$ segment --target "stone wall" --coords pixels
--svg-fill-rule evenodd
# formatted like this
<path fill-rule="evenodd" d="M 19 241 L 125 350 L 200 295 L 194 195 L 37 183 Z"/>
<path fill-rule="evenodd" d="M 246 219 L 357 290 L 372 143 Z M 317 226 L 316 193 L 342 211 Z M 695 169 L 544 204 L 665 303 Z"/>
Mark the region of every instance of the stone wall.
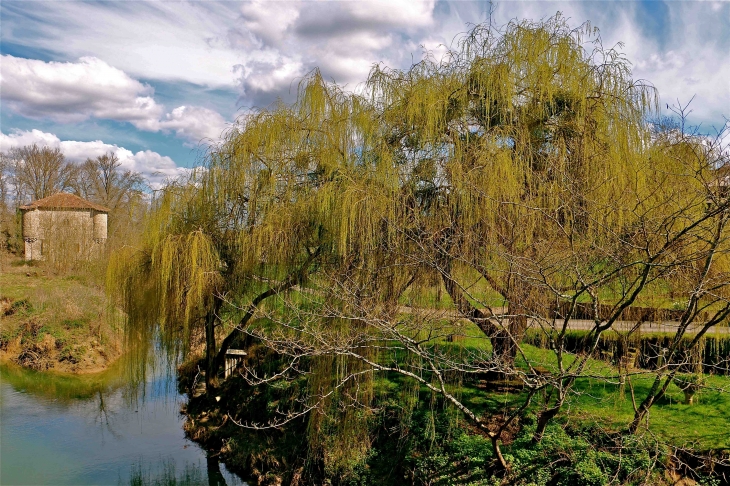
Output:
<path fill-rule="evenodd" d="M 52 210 L 42 208 L 25 211 L 23 215 L 23 235 L 25 242 L 25 258 L 29 260 L 52 259 L 60 261 L 67 259 L 87 259 L 98 255 L 106 241 L 107 233 L 107 214 L 89 209 L 74 209 Z"/>

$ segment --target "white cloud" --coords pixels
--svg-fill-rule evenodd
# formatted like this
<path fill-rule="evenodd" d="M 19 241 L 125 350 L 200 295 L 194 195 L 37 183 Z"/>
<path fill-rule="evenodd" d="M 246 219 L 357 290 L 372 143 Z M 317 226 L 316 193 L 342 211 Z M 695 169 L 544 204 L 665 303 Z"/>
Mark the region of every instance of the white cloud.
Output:
<path fill-rule="evenodd" d="M 351 89 L 365 81 L 368 73 L 374 64 L 381 62 L 392 67 L 406 68 L 414 59 L 410 54 L 421 55 L 421 49 L 405 52 L 413 38 L 425 38 L 434 30 L 440 29 L 434 14 L 436 1 L 376 1 L 354 2 L 309 2 L 305 4 L 292 28 L 287 31 L 286 45 L 290 46 L 289 53 L 298 53 L 305 72 L 319 66 L 326 78 L 332 78 L 340 84 L 346 84 Z"/>
<path fill-rule="evenodd" d="M 236 71 L 239 76 L 239 81 L 244 97 L 256 103 L 262 100 L 270 101 L 272 96 L 277 96 L 288 99 L 287 93 L 296 91 L 296 80 L 306 74 L 306 70 L 300 61 L 294 60 L 284 56 L 277 56 L 273 58 L 250 62 L 245 65 L 236 65 Z"/>
<path fill-rule="evenodd" d="M 11 149 L 34 144 L 51 146 L 52 147 L 58 147 L 60 143 L 60 139 L 54 134 L 43 132 L 36 129 L 29 131 L 16 131 L 8 135 L 0 132 L 0 152 L 6 153 Z"/>
<path fill-rule="evenodd" d="M 105 143 L 100 140 L 87 142 L 70 140 L 62 141 L 54 134 L 34 129 L 30 131 L 16 131 L 9 134 L 0 133 L 0 152 L 6 152 L 13 148 L 29 145 L 34 143 L 60 149 L 68 160 L 79 164 L 89 158 L 94 158 L 109 152 L 116 153 L 123 168 L 141 173 L 153 189 L 159 188 L 166 180 L 175 178 L 188 173 L 190 169 L 178 167 L 171 158 L 149 150 L 134 152 L 118 145 Z"/>
<path fill-rule="evenodd" d="M 240 8 L 242 23 L 244 28 L 268 45 L 279 46 L 286 35 L 287 30 L 292 26 L 299 16 L 303 4 L 292 2 L 281 2 L 272 7 L 271 2 L 267 2 L 260 0 L 254 0 L 254 1 L 243 3 Z"/>
<path fill-rule="evenodd" d="M 352 2 L 347 4 L 354 17 L 369 22 L 374 22 L 378 24 L 400 28 L 412 29 L 431 26 L 434 22 L 433 11 L 436 3 L 435 0 L 422 1 L 402 0 L 392 0 L 384 1 Z"/>
<path fill-rule="evenodd" d="M 433 10 L 435 6 L 435 1 L 412 1 L 408 0 L 386 2 L 380 1 L 350 2 L 331 2 L 325 1 L 302 4 L 302 9 L 293 30 L 301 37 L 326 38 L 330 39 L 350 36 L 357 33 L 366 33 L 375 34 L 379 33 L 408 32 L 413 33 L 434 25 Z"/>
<path fill-rule="evenodd" d="M 3 9 L 3 40 L 22 45 L 30 45 L 69 59 L 91 56 L 111 62 L 117 67 L 137 78 L 171 81 L 184 81 L 211 87 L 233 87 L 235 82 L 232 67 L 240 61 L 240 54 L 225 42 L 215 43 L 215 39 L 226 40 L 228 29 L 236 25 L 239 15 L 237 4 L 223 2 L 181 2 L 46 2 L 41 5 L 29 3 L 20 7 Z"/>
<path fill-rule="evenodd" d="M 162 130 L 175 132 L 177 136 L 191 142 L 198 142 L 202 139 L 219 139 L 226 122 L 220 114 L 210 109 L 197 106 L 181 106 L 164 115 L 164 106 L 157 104 L 153 97 L 154 89 L 99 59 L 91 57 L 83 57 L 77 62 L 46 62 L 3 55 L 0 73 L 0 87 L 3 101 L 15 112 L 27 117 L 38 118 L 48 118 L 60 122 L 71 123 L 93 118 L 128 122 L 141 130 L 155 132 Z"/>
<path fill-rule="evenodd" d="M 93 57 L 83 57 L 77 62 L 46 62 L 3 55 L 0 73 L 0 87 L 3 101 L 19 114 L 30 117 L 48 117 L 61 122 L 77 122 L 93 117 L 130 122 L 138 128 L 146 129 L 159 118 L 163 110 L 152 97 L 154 90 L 101 60 Z"/>
<path fill-rule="evenodd" d="M 243 90 L 245 104 L 268 105 L 275 97 L 285 95 L 294 80 L 318 66 L 322 66 L 325 77 L 353 85 L 361 82 L 372 64 L 381 61 L 401 68 L 401 58 L 410 60 L 410 53 L 401 53 L 406 37 L 420 37 L 438 26 L 434 17 L 435 0 L 367 1 L 359 2 L 303 1 L 254 1 L 242 3 L 226 2 L 121 2 L 117 3 L 51 2 L 34 11 L 32 16 L 19 14 L 19 9 L 8 9 L 3 16 L 3 40 L 46 50 L 66 59 L 92 56 L 110 63 L 137 79 L 192 83 L 200 86 Z"/>
<path fill-rule="evenodd" d="M 187 139 L 192 142 L 198 142 L 208 140 L 214 141 L 220 139 L 221 135 L 225 129 L 227 124 L 225 119 L 217 112 L 203 107 L 191 106 L 181 106 L 176 108 L 166 115 L 159 123 L 160 129 L 174 131 L 178 137 Z"/>

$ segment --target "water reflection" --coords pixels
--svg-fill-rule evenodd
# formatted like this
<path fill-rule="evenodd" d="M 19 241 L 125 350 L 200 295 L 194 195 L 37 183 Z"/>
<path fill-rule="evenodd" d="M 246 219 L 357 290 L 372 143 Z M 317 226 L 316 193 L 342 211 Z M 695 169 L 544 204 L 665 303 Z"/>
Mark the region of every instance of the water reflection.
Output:
<path fill-rule="evenodd" d="M 55 375 L 35 372 L 9 365 L 0 365 L 0 484 L 115 484 L 154 484 L 177 471 L 185 476 L 185 471 L 199 471 L 188 475 L 188 482 L 161 481 L 165 484 L 210 484 L 231 486 L 245 484 L 237 477 L 207 458 L 204 451 L 185 438 L 182 429 L 183 420 L 179 413 L 183 398 L 176 393 L 174 382 L 167 373 L 160 371 L 151 374 L 144 386 L 131 387 L 126 384 L 121 363 L 117 368 L 92 376 Z M 144 474 L 138 477 L 133 472 L 143 470 Z"/>

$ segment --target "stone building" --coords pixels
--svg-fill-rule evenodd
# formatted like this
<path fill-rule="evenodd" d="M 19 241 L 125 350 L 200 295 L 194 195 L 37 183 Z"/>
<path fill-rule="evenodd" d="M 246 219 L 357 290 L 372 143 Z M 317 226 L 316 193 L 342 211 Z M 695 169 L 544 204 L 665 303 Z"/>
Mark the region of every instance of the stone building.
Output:
<path fill-rule="evenodd" d="M 60 261 L 70 259 L 87 259 L 99 254 L 107 240 L 107 218 L 109 209 L 69 193 L 58 193 L 20 207 L 23 221 L 22 227 L 26 260 L 41 260 L 51 259 Z"/>
<path fill-rule="evenodd" d="M 717 181 L 717 185 L 721 188 L 722 194 L 726 195 L 730 195 L 730 164 L 725 164 L 717 170 L 718 177 Z"/>

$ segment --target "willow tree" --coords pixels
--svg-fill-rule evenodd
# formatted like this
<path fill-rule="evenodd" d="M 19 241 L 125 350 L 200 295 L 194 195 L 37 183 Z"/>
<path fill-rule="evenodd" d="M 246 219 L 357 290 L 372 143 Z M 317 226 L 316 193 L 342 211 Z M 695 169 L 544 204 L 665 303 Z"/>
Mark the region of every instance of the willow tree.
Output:
<path fill-rule="evenodd" d="M 121 263 L 112 280 L 123 284 L 132 333 L 160 325 L 167 340 L 188 352 L 195 333 L 206 335 L 207 379 L 212 383 L 226 349 L 242 332 L 254 335 L 291 360 L 289 368 L 263 381 L 250 369 L 249 380 L 262 383 L 288 378 L 308 360 L 310 390 L 299 409 L 268 425 L 277 426 L 315 410 L 337 414 L 336 398 L 368 408 L 373 373 L 398 373 L 442 396 L 491 437 L 498 462 L 507 465 L 498 448 L 502 431 L 528 408 L 539 390 L 550 391 L 541 405 L 537 441 L 548 420 L 558 413 L 577 378 L 583 375 L 600 338 L 650 286 L 671 277 L 673 270 L 697 258 L 699 234 L 726 206 L 704 211 L 711 166 L 674 157 L 653 139 L 647 121 L 656 108 L 653 88 L 632 79 L 628 61 L 613 49 L 604 49 L 596 32 L 585 26 L 572 30 L 561 16 L 539 23 L 511 22 L 502 31 L 479 25 L 441 62 L 428 58 L 405 71 L 374 67 L 361 94 L 346 93 L 314 73 L 301 82 L 296 104 L 280 104 L 242 120 L 210 154 L 206 166 L 189 185 L 168 191 L 151 223 L 146 244 Z M 474 412 L 452 390 L 453 377 L 488 372 L 519 379 L 527 390 L 520 405 L 499 415 L 497 428 Z M 520 344 L 529 325 L 539 326 L 553 343 L 556 365 L 546 375 L 522 353 Z M 580 359 L 565 361 L 564 335 L 581 304 L 593 309 L 593 328 Z M 444 352 L 443 342 L 466 319 L 489 345 L 477 351 Z M 412 294 L 444 286 L 452 308 L 445 312 L 404 306 Z M 344 426 L 343 435 L 361 428 Z M 313 418 L 310 431 L 320 427 Z"/>
<path fill-rule="evenodd" d="M 492 438 L 499 461 L 500 432 L 528 407 L 539 390 L 547 390 L 547 398 L 539 407 L 536 441 L 567 400 L 576 379 L 584 375 L 603 332 L 630 318 L 627 310 L 639 299 L 652 295 L 706 255 L 709 247 L 700 244 L 728 211 L 726 201 L 707 209 L 714 166 L 710 161 L 677 156 L 676 146 L 654 139 L 648 119 L 655 114 L 655 94 L 651 86 L 632 80 L 628 61 L 611 49 L 603 49 L 596 34 L 585 27 L 572 31 L 559 16 L 542 23 L 514 22 L 500 32 L 477 26 L 443 63 L 427 59 L 404 72 L 376 67 L 369 78 L 365 95 L 377 119 L 372 132 L 361 135 L 356 147 L 338 168 L 339 206 L 325 208 L 339 237 L 327 265 L 317 276 L 315 297 L 279 300 L 289 313 L 270 309 L 266 316 L 278 325 L 249 331 L 294 361 L 316 355 L 356 358 L 374 372 L 404 374 L 452 403 Z M 451 390 L 448 377 L 488 372 L 519 379 L 527 391 L 523 402 L 504 416 L 496 429 L 472 411 Z M 459 327 L 452 313 L 402 308 L 408 293 L 443 284 L 458 317 L 468 319 L 491 344 L 489 353 L 466 352 L 457 356 L 443 351 L 441 343 Z M 519 346 L 529 324 L 544 332 L 556 356 L 546 376 L 543 363 L 530 361 Z M 565 336 L 571 320 L 587 313 L 592 326 L 579 359 L 566 360 Z M 338 384 L 354 378 L 360 371 L 354 367 Z M 722 313 L 707 326 L 722 321 Z M 304 412 L 319 406 L 310 402 Z"/>
<path fill-rule="evenodd" d="M 189 179 L 169 186 L 162 193 L 148 222 L 143 243 L 120 254 L 110 267 L 109 278 L 110 289 L 117 291 L 128 315 L 128 336 L 148 338 L 158 329 L 172 356 L 178 360 L 204 341 L 207 386 L 214 386 L 226 352 L 264 300 L 306 282 L 309 271 L 352 238 L 347 225 L 342 226 L 341 189 L 343 185 L 341 168 L 353 163 L 359 142 L 358 124 L 371 125 L 375 120 L 365 114 L 369 109 L 359 98 L 327 85 L 316 71 L 301 84 L 298 102 L 292 106 L 279 105 L 241 119 L 221 144 L 210 151 L 205 168 L 194 172 Z M 353 200 L 359 196 L 354 187 L 351 193 Z"/>
<path fill-rule="evenodd" d="M 408 175 L 401 198 L 393 203 L 409 208 L 401 220 L 390 223 L 410 237 L 430 267 L 438 273 L 457 310 L 480 327 L 491 338 L 495 354 L 511 368 L 530 316 L 543 315 L 557 302 L 545 302 L 545 291 L 538 285 L 541 260 L 549 257 L 554 262 L 574 256 L 627 224 L 625 209 L 650 188 L 645 171 L 646 120 L 655 108 L 654 89 L 631 78 L 628 62 L 612 49 L 603 49 L 598 36 L 587 25 L 572 31 L 561 16 L 557 16 L 543 23 L 513 22 L 503 32 L 481 25 L 467 35 L 447 62 L 423 61 L 406 72 L 375 69 L 369 80 L 373 102 L 382 108 L 383 149 Z M 496 307 L 479 295 L 469 294 L 473 282 L 480 279 L 502 298 Z M 583 45 L 592 41 L 593 50 L 586 51 Z M 561 288 L 570 286 L 566 275 Z"/>

